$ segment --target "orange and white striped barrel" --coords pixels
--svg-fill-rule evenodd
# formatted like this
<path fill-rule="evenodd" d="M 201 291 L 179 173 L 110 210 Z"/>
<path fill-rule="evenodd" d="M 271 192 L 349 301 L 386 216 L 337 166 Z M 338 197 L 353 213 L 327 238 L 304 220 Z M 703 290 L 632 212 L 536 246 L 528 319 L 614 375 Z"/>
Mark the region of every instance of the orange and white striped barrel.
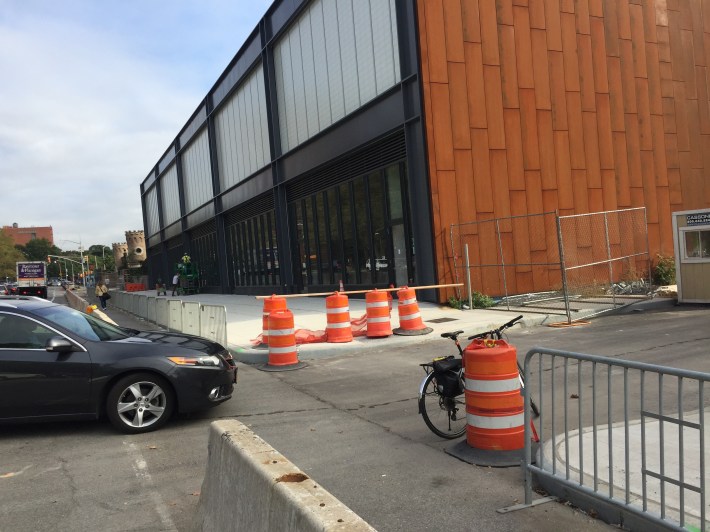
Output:
<path fill-rule="evenodd" d="M 520 450 L 524 448 L 524 407 L 518 374 L 516 349 L 503 340 L 492 341 L 475 340 L 464 350 L 466 413 L 467 411 L 467 444 L 477 449 L 500 451 Z"/>
<path fill-rule="evenodd" d="M 265 298 L 264 301 L 262 323 L 262 344 L 267 345 L 269 344 L 269 324 L 268 322 L 269 314 L 274 311 L 287 309 L 287 303 L 285 298 L 272 294 L 269 298 Z"/>
<path fill-rule="evenodd" d="M 406 286 L 401 288 L 397 291 L 398 303 L 399 327 L 392 332 L 398 335 L 421 335 L 430 333 L 433 329 L 424 325 L 416 298 L 415 290 Z"/>
<path fill-rule="evenodd" d="M 298 357 L 294 326 L 294 320 L 292 312 L 289 309 L 272 311 L 269 315 L 268 319 L 269 327 L 269 345 L 268 366 L 280 366 L 293 365 L 298 363 Z"/>
<path fill-rule="evenodd" d="M 340 343 L 351 342 L 353 339 L 349 308 L 349 301 L 346 295 L 336 292 L 326 298 L 327 328 L 326 326 L 327 342 L 332 343 Z"/>
<path fill-rule="evenodd" d="M 386 337 L 392 335 L 392 330 L 390 320 L 388 297 L 388 292 L 380 291 L 374 289 L 366 293 L 367 338 L 378 337 Z"/>

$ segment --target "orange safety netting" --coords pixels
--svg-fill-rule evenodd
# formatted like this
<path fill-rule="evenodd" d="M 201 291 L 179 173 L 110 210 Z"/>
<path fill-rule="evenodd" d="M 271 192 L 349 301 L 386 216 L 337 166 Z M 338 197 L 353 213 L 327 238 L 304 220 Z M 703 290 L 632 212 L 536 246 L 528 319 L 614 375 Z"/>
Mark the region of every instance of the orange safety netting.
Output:
<path fill-rule="evenodd" d="M 296 344 L 303 344 L 327 342 L 327 330 L 318 330 L 314 331 L 309 329 L 296 329 L 295 332 Z M 367 332 L 367 315 L 365 314 L 359 318 L 351 319 L 351 324 L 353 337 L 361 336 L 365 336 Z M 261 334 L 250 342 L 255 346 L 262 344 L 263 334 Z"/>

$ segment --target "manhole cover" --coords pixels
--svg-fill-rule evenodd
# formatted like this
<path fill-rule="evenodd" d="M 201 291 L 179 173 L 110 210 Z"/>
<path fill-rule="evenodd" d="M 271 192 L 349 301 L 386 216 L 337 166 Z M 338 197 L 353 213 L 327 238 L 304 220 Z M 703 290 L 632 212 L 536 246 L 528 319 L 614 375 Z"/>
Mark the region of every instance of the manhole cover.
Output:
<path fill-rule="evenodd" d="M 443 318 L 439 318 L 430 320 L 426 320 L 427 322 L 434 323 L 442 323 L 454 321 L 458 321 L 457 320 L 456 318 L 449 318 L 445 317 Z"/>

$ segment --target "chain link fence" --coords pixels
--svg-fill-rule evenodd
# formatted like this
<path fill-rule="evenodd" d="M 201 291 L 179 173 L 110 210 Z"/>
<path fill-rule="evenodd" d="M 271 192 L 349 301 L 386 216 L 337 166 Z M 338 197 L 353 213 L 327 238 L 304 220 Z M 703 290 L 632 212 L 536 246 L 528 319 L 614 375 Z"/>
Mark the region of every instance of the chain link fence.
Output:
<path fill-rule="evenodd" d="M 561 314 L 566 316 L 569 323 L 629 303 L 631 299 L 647 296 L 650 291 L 650 268 L 645 207 L 580 215 L 560 216 L 555 212 L 509 217 L 452 225 L 450 234 L 454 275 L 457 283 L 464 283 L 468 294 L 457 293 L 460 300 L 467 295 L 471 306 L 476 293 L 488 295 L 494 299 L 496 308 Z"/>

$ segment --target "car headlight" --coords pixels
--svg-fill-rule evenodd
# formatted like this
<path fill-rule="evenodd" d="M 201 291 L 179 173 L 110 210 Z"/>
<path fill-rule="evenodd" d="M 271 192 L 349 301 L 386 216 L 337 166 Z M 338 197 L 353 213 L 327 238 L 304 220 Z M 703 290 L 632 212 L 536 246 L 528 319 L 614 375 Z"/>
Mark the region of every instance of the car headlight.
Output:
<path fill-rule="evenodd" d="M 216 356 L 203 355 L 205 356 L 194 356 L 190 357 L 182 356 L 172 356 L 166 357 L 174 363 L 181 366 L 221 366 L 221 359 Z"/>

